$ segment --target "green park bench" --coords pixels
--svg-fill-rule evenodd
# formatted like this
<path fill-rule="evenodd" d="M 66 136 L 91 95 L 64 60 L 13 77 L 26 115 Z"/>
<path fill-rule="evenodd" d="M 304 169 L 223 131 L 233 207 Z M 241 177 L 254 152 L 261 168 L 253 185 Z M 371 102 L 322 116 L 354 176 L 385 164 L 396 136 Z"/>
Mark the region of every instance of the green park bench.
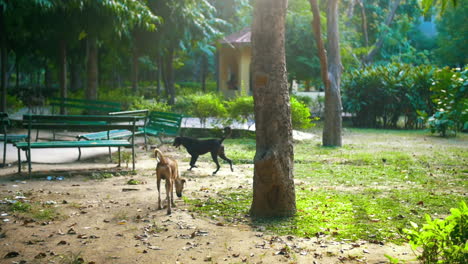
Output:
<path fill-rule="evenodd" d="M 66 114 L 70 114 L 70 111 L 77 115 L 105 115 L 110 112 L 121 111 L 122 107 L 121 103 L 115 102 L 106 101 L 98 100 L 92 100 L 69 98 L 53 97 L 49 99 L 49 104 L 52 108 L 51 111 L 52 115 L 56 115 L 60 114 L 60 109 L 62 108 L 66 109 Z M 39 137 L 39 130 L 37 130 L 36 135 L 36 142 Z M 54 141 L 55 139 L 56 133 L 54 129 L 52 132 Z M 68 122 L 72 123 L 75 121 L 70 121 Z"/>
<path fill-rule="evenodd" d="M 121 147 L 127 147 L 132 149 L 132 158 L 133 170 L 135 170 L 135 148 L 134 135 L 138 130 L 138 122 L 144 117 L 136 116 L 120 116 L 98 115 L 24 115 L 22 121 L 24 127 L 28 129 L 27 137 L 25 142 L 17 142 L 14 144 L 18 150 L 18 172 L 21 173 L 21 150 L 26 152 L 28 167 L 28 172 L 31 176 L 31 149 L 52 148 L 71 148 L 76 147 L 79 151 L 78 160 L 81 156 L 81 148 L 104 147 L 117 147 L 119 154 L 119 167 L 121 164 L 121 158 L 120 151 Z M 48 130 L 63 129 L 77 131 L 108 131 L 117 129 L 120 130 L 127 130 L 133 132 L 129 140 L 121 140 L 109 139 L 81 141 L 76 140 L 70 141 L 31 142 L 31 131 L 34 129 L 50 129 Z"/>
<path fill-rule="evenodd" d="M 6 159 L 7 145 L 9 143 L 13 143 L 21 141 L 24 141 L 27 137 L 27 135 L 23 134 L 8 134 L 8 129 L 11 125 L 11 123 L 8 114 L 4 112 L 0 112 L 0 124 L 2 132 L 2 134 L 0 134 L 0 141 L 3 141 L 3 158 L 2 167 L 5 167 L 6 163 Z"/>
<path fill-rule="evenodd" d="M 146 142 L 147 136 L 151 136 L 158 137 L 161 143 L 164 144 L 171 143 L 171 141 L 165 141 L 163 137 L 175 137 L 179 135 L 182 121 L 184 115 L 173 113 L 165 112 L 161 112 L 153 111 L 155 112 L 150 112 L 147 123 L 144 127 L 140 127 L 139 130 L 143 132 L 145 137 L 145 146 Z"/>
<path fill-rule="evenodd" d="M 79 134 L 77 137 L 78 140 L 93 140 L 114 139 L 130 138 L 132 135 L 136 135 L 143 134 L 143 131 L 141 130 L 134 132 L 124 129 L 115 129 L 113 130 L 96 132 L 92 133 Z M 111 116 L 139 116 L 144 118 L 142 126 L 145 126 L 148 116 L 149 110 L 145 109 L 146 110 L 138 110 L 126 111 L 112 112 L 107 115 Z"/>

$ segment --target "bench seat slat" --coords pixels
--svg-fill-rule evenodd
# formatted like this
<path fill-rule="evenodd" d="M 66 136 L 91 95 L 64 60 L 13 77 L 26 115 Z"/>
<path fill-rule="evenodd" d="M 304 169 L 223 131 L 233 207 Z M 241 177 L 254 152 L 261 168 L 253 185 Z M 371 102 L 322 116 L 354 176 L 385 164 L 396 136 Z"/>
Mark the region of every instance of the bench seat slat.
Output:
<path fill-rule="evenodd" d="M 93 133 L 81 134 L 77 136 L 78 141 L 79 140 L 83 139 L 86 140 L 97 140 L 112 139 L 116 139 L 128 137 L 132 136 L 132 132 L 129 130 L 122 129 L 120 130 L 114 130 L 97 132 Z M 143 133 L 143 131 L 136 131 L 133 135 L 138 135 Z"/>
<path fill-rule="evenodd" d="M 93 140 L 89 141 L 60 141 L 38 142 L 30 142 L 30 149 L 39 148 L 64 148 L 81 147 L 79 148 L 88 147 L 132 147 L 132 145 L 129 141 L 125 140 Z M 15 146 L 23 150 L 28 148 L 28 142 L 17 142 Z"/>

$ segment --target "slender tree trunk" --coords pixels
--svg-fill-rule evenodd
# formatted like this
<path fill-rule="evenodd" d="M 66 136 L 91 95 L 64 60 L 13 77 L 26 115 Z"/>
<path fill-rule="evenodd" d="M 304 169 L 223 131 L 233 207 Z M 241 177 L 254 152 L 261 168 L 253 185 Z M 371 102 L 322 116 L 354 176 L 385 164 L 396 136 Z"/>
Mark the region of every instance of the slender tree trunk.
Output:
<path fill-rule="evenodd" d="M 63 98 L 67 98 L 67 61 L 66 42 L 62 39 L 59 44 L 59 81 L 60 97 Z M 64 106 L 60 106 L 60 114 L 62 115 L 66 114 L 66 110 Z"/>
<path fill-rule="evenodd" d="M 327 29 L 328 43 L 327 47 L 328 53 L 328 71 L 329 87 L 325 89 L 325 116 L 323 134 L 323 146 L 342 146 L 342 108 L 340 90 L 342 68 L 339 43 L 338 12 L 338 0 L 329 0 L 327 3 Z"/>
<path fill-rule="evenodd" d="M 80 63 L 75 59 L 70 62 L 70 90 L 75 92 L 79 90 L 80 90 L 82 82 L 81 79 L 81 74 L 80 67 L 81 63 Z"/>
<path fill-rule="evenodd" d="M 313 15 L 312 27 L 313 29 L 314 35 L 317 45 L 318 54 L 320 62 L 321 72 L 321 77 L 324 84 L 325 90 L 326 91 L 330 88 L 330 81 L 328 75 L 328 64 L 326 52 L 324 44 L 321 35 L 322 35 L 321 30 L 321 23 L 320 12 L 317 0 L 309 0 L 311 7 Z M 308 82 L 305 83 L 308 84 Z"/>
<path fill-rule="evenodd" d="M 254 160 L 253 198 L 250 212 L 253 217 L 293 216 L 296 210 L 293 168 L 293 150 L 291 112 L 287 82 L 285 52 L 285 19 L 287 0 L 256 0 L 254 7 L 254 18 L 252 26 L 252 62 L 254 86 L 253 92 L 256 127 L 256 152 Z"/>
<path fill-rule="evenodd" d="M 7 53 L 8 55 L 7 45 L 5 21 L 4 13 L 5 11 L 5 6 L 2 4 L 0 4 L 0 61 L 1 59 L 0 66 L 1 70 L 0 75 L 0 91 L 1 89 L 0 96 L 1 94 L 0 102 L 1 108 L 0 106 L 0 111 L 6 112 L 7 108 Z"/>
<path fill-rule="evenodd" d="M 364 58 L 363 60 L 364 64 L 368 64 L 372 62 L 374 58 L 378 53 L 383 45 L 385 38 L 382 33 L 381 35 L 372 49 Z M 402 0 L 396 0 L 393 4 L 392 8 L 386 19 L 385 24 L 386 27 L 389 27 L 393 20 L 397 9 L 401 1 Z"/>
<path fill-rule="evenodd" d="M 164 66 L 165 72 L 165 82 L 166 90 L 168 98 L 168 104 L 170 105 L 174 105 L 175 101 L 175 96 L 174 77 L 173 60 L 174 54 L 174 50 L 171 46 L 166 53 L 165 60 L 165 68 Z"/>
<path fill-rule="evenodd" d="M 87 70 L 87 80 L 86 95 L 86 99 L 91 100 L 96 100 L 98 96 L 98 52 L 97 41 L 96 37 L 91 36 L 88 40 L 88 47 Z"/>
<path fill-rule="evenodd" d="M 202 90 L 205 94 L 206 90 L 206 81 L 207 69 L 208 65 L 207 56 L 204 54 L 202 54 L 201 59 L 201 82 Z"/>
<path fill-rule="evenodd" d="M 132 90 L 133 94 L 136 94 L 138 89 L 138 78 L 139 68 L 138 61 L 139 55 L 136 49 L 137 48 L 135 48 L 132 53 Z"/>
<path fill-rule="evenodd" d="M 161 56 L 159 54 L 157 57 L 157 65 L 158 63 L 157 72 L 157 93 L 156 93 L 158 97 L 161 95 L 161 84 L 163 68 Z"/>
<path fill-rule="evenodd" d="M 19 90 L 20 82 L 20 61 L 18 53 L 16 53 L 15 56 L 15 66 L 16 74 L 15 87 L 17 91 Z"/>
<path fill-rule="evenodd" d="M 358 0 L 359 2 L 360 7 L 361 11 L 362 21 L 362 28 L 364 39 L 364 43 L 365 47 L 368 47 L 369 45 L 368 33 L 367 22 L 367 18 L 364 5 L 364 0 Z"/>

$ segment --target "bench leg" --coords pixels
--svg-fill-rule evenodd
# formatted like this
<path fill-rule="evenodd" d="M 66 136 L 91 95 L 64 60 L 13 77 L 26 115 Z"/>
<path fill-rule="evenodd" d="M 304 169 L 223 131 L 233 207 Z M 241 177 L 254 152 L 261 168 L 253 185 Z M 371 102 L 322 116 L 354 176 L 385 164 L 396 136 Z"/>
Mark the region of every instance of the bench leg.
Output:
<path fill-rule="evenodd" d="M 133 142 L 132 147 L 132 162 L 133 166 L 132 168 L 134 172 L 135 170 L 135 145 Z"/>
<path fill-rule="evenodd" d="M 31 162 L 32 155 L 31 154 L 31 149 L 28 149 L 27 151 L 28 155 L 27 153 L 28 165 L 28 173 L 29 177 L 31 177 L 31 173 L 32 169 Z"/>
<path fill-rule="evenodd" d="M 119 159 L 118 157 L 119 164 L 118 162 L 118 167 L 121 167 L 121 148 L 119 145 L 118 150 L 118 155 Z"/>
<path fill-rule="evenodd" d="M 6 154 L 7 142 L 8 141 L 4 140 L 3 156 L 3 160 L 2 167 L 5 167 L 6 163 Z"/>
<path fill-rule="evenodd" d="M 22 149 L 18 148 L 18 173 L 21 173 L 21 150 Z"/>
<path fill-rule="evenodd" d="M 82 148 L 78 147 L 79 154 L 78 159 L 79 162 L 81 158 L 81 149 Z"/>
<path fill-rule="evenodd" d="M 111 164 L 112 162 L 112 158 L 111 147 L 108 148 L 109 152 L 109 157 Z M 120 146 L 119 149 L 120 151 Z"/>
<path fill-rule="evenodd" d="M 37 142 L 38 141 L 39 133 L 39 129 L 37 129 L 36 132 L 36 137 L 35 141 Z"/>

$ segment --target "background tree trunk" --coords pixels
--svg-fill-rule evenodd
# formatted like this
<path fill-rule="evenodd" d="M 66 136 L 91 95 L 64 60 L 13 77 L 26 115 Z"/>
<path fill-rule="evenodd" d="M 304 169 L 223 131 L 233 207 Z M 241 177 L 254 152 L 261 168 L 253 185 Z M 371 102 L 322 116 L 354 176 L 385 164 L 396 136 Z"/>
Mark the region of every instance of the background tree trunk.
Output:
<path fill-rule="evenodd" d="M 97 41 L 96 37 L 90 37 L 88 40 L 88 47 L 87 70 L 87 80 L 86 95 L 86 99 L 91 100 L 97 100 L 98 82 L 98 52 Z"/>
<path fill-rule="evenodd" d="M 368 64 L 371 63 L 380 50 L 384 42 L 384 35 L 382 32 L 381 35 L 372 49 L 364 58 L 363 60 L 364 64 Z M 385 24 L 386 27 L 389 27 L 393 20 L 397 9 L 401 1 L 402 0 L 396 0 L 393 4 L 392 8 L 386 19 Z"/>
<path fill-rule="evenodd" d="M 67 98 L 67 61 L 66 42 L 62 39 L 59 44 L 59 81 L 60 97 L 63 98 Z M 64 106 L 60 106 L 60 114 L 62 115 L 66 114 L 66 110 Z"/>
<path fill-rule="evenodd" d="M 0 74 L 0 111 L 6 112 L 7 108 L 7 68 L 7 44 L 5 22 L 4 11 L 5 13 L 5 6 L 0 3 L 0 62 L 0 69 L 1 67 Z"/>
<path fill-rule="evenodd" d="M 287 0 L 256 0 L 254 8 L 254 18 L 252 26 L 252 62 L 254 86 L 253 90 L 256 126 L 256 152 L 254 161 L 253 200 L 250 211 L 252 216 L 257 217 L 290 216 L 295 215 L 296 209 L 293 170 L 293 151 L 291 113 L 287 82 L 285 52 L 285 16 L 287 4 Z"/>
<path fill-rule="evenodd" d="M 206 54 L 202 54 L 201 57 L 201 87 L 203 92 L 205 93 L 206 91 L 206 77 L 208 69 L 208 59 Z"/>
<path fill-rule="evenodd" d="M 342 108 L 340 91 L 340 87 L 342 68 L 340 53 L 339 40 L 338 17 L 338 0 L 329 0 L 327 3 L 327 33 L 328 43 L 327 47 L 328 53 L 328 78 L 330 82 L 329 88 L 326 87 L 325 92 L 325 117 L 322 142 L 324 146 L 342 146 L 342 139 L 341 135 L 342 131 Z"/>
<path fill-rule="evenodd" d="M 139 64 L 138 66 L 139 61 L 138 60 L 139 56 L 138 51 L 134 47 L 132 54 L 132 91 L 135 95 L 137 93 L 138 87 L 138 80 Z"/>
<path fill-rule="evenodd" d="M 317 49 L 320 62 L 322 80 L 324 84 L 325 90 L 326 91 L 330 88 L 330 81 L 328 77 L 328 65 L 327 56 L 324 44 L 322 40 L 320 11 L 318 5 L 317 0 L 309 0 L 311 7 L 313 15 L 312 27 L 313 29 L 314 35 L 317 45 Z M 307 86 L 310 83 L 307 81 Z"/>
<path fill-rule="evenodd" d="M 165 79 L 165 83 L 168 100 L 168 104 L 170 105 L 174 105 L 175 101 L 175 96 L 174 75 L 173 60 L 174 54 L 174 50 L 171 46 L 166 53 L 165 60 L 165 68 L 164 66 L 165 73 L 164 71 Z"/>

